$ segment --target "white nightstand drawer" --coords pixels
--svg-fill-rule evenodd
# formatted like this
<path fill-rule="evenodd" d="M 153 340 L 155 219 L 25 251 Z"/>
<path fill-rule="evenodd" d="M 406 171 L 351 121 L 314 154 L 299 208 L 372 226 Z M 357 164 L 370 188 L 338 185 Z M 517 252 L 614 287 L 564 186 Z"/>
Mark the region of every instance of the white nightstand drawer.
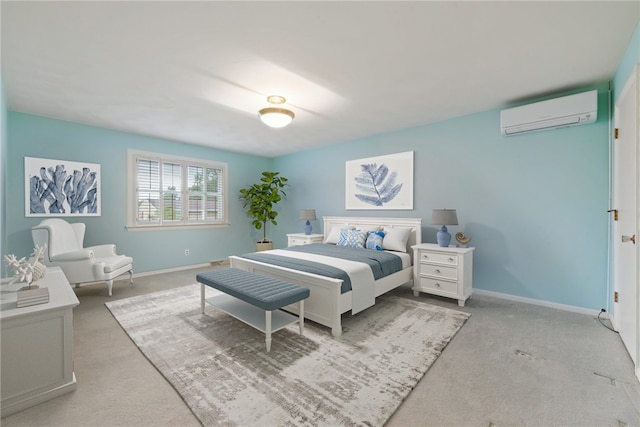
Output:
<path fill-rule="evenodd" d="M 457 282 L 449 282 L 449 281 L 433 279 L 424 277 L 420 277 L 419 282 L 418 289 L 426 291 L 433 290 L 441 292 L 449 292 L 456 296 L 458 291 L 458 287 Z"/>
<path fill-rule="evenodd" d="M 315 243 L 322 243 L 323 239 L 323 234 L 312 234 L 308 235 L 301 233 L 293 233 L 287 234 L 288 240 L 288 247 L 293 246 L 310 244 Z"/>
<path fill-rule="evenodd" d="M 302 245 L 312 243 L 306 239 L 292 238 L 290 238 L 289 241 L 289 246 L 291 246 Z"/>
<path fill-rule="evenodd" d="M 419 275 L 425 275 L 437 277 L 440 277 L 451 280 L 458 280 L 458 269 L 455 267 L 446 267 L 448 266 L 430 264 L 420 263 L 419 268 Z"/>
<path fill-rule="evenodd" d="M 425 262 L 435 263 L 449 265 L 458 266 L 458 256 L 454 254 L 450 254 L 429 252 L 421 252 L 420 261 Z"/>

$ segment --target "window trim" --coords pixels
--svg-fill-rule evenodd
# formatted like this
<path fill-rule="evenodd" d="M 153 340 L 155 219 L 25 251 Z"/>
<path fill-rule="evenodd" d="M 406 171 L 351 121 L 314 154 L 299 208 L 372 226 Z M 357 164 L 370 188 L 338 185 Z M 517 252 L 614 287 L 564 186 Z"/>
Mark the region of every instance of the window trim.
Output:
<path fill-rule="evenodd" d="M 228 188 L 228 167 L 227 163 L 217 161 L 185 157 L 130 149 L 127 153 L 127 201 L 126 205 L 127 215 L 127 223 L 126 228 L 133 231 L 144 230 L 191 229 L 200 228 L 225 227 L 229 225 L 228 210 L 229 205 Z M 189 192 L 187 184 L 186 172 L 183 173 L 182 200 L 187 204 L 183 208 L 183 218 L 180 222 L 144 224 L 137 224 L 137 158 L 157 161 L 161 163 L 168 162 L 180 163 L 185 172 L 189 166 L 200 166 L 206 168 L 213 168 L 222 170 L 223 182 L 222 186 L 223 220 L 214 222 L 198 221 L 188 222 L 188 208 Z"/>

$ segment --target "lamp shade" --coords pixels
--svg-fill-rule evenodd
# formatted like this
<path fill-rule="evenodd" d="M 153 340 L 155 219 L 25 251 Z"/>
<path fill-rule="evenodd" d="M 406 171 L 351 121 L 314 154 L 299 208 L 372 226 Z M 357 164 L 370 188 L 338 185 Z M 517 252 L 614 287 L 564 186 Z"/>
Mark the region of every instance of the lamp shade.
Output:
<path fill-rule="evenodd" d="M 314 209 L 304 209 L 300 211 L 300 215 L 299 219 L 302 220 L 316 220 L 316 213 Z"/>
<path fill-rule="evenodd" d="M 432 216 L 431 223 L 435 225 L 458 225 L 457 213 L 455 209 L 434 209 L 432 212 Z"/>

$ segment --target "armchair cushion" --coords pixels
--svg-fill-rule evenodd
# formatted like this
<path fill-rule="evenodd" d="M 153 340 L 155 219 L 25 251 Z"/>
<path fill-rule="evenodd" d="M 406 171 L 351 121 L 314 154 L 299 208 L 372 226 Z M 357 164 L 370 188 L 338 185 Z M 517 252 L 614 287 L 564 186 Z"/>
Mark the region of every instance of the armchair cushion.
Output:
<path fill-rule="evenodd" d="M 104 263 L 104 272 L 109 273 L 113 272 L 125 266 L 132 264 L 133 260 L 132 258 L 127 256 L 121 255 L 105 258 L 99 258 L 98 261 Z"/>

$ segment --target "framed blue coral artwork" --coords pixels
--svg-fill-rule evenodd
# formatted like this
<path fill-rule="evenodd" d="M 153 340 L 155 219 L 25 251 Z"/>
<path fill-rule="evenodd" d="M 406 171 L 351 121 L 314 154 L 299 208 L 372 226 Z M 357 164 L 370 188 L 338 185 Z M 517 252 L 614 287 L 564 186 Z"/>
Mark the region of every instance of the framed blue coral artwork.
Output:
<path fill-rule="evenodd" d="M 413 209 L 413 165 L 414 152 L 406 152 L 347 161 L 345 178 L 346 182 L 346 194 L 345 209 L 373 209 L 408 210 Z"/>
<path fill-rule="evenodd" d="M 100 164 L 48 159 L 25 157 L 25 217 L 101 216 L 101 189 Z"/>

